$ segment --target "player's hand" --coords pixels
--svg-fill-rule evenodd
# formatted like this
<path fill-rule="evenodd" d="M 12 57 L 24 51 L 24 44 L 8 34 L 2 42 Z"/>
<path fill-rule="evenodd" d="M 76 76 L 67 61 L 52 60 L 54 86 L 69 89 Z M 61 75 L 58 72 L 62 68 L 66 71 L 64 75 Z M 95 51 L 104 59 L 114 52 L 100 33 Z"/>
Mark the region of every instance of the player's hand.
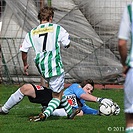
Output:
<path fill-rule="evenodd" d="M 97 102 L 98 102 L 105 105 L 107 108 L 108 105 L 111 106 L 113 105 L 113 103 L 112 99 L 104 98 L 97 98 Z"/>
<path fill-rule="evenodd" d="M 28 71 L 29 65 L 30 64 L 28 64 L 24 66 L 24 73 L 27 75 L 29 75 Z"/>
<path fill-rule="evenodd" d="M 29 117 L 29 120 L 34 122 L 43 121 L 47 118 L 46 117 L 45 114 L 41 113 L 37 116 L 33 116 Z"/>
<path fill-rule="evenodd" d="M 131 67 L 125 66 L 123 66 L 123 76 L 125 77 L 127 73 L 130 68 Z"/>
<path fill-rule="evenodd" d="M 70 47 L 70 43 L 69 45 L 65 46 L 65 48 L 69 48 Z"/>
<path fill-rule="evenodd" d="M 120 109 L 119 105 L 115 102 L 114 101 L 114 106 L 115 108 L 113 114 L 114 115 L 118 115 L 120 113 Z"/>

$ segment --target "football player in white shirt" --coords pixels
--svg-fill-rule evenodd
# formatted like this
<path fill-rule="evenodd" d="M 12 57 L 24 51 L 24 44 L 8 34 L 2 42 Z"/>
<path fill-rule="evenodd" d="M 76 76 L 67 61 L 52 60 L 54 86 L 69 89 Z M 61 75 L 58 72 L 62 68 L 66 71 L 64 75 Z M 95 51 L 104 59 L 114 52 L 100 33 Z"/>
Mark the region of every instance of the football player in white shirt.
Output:
<path fill-rule="evenodd" d="M 38 18 L 40 21 L 40 25 L 39 25 L 31 30 L 30 32 L 26 34 L 25 38 L 20 48 L 20 50 L 22 53 L 22 58 L 24 66 L 24 71 L 28 76 L 28 71 L 27 71 L 29 67 L 27 60 L 27 53 L 31 46 L 34 50 L 36 55 L 34 59 L 35 64 L 38 70 L 42 77 L 44 77 L 46 81 L 47 80 L 49 84 L 49 88 L 53 91 L 52 94 L 53 98 L 52 99 L 49 103 L 47 108 L 46 109 L 43 113 L 40 113 L 38 117 L 33 117 L 33 121 L 45 120 L 45 119 L 49 117 L 56 108 L 60 105 L 64 108 L 68 115 L 68 119 L 73 119 L 76 114 L 77 114 L 77 110 L 73 111 L 71 106 L 66 99 L 67 98 L 63 95 L 64 85 L 64 75 L 65 77 L 60 51 L 60 44 L 61 44 L 66 48 L 68 48 L 70 44 L 70 40 L 68 32 L 62 27 L 61 26 L 57 24 L 53 24 L 52 21 L 54 16 L 54 12 L 52 7 L 47 7 L 47 6 L 43 8 L 39 11 Z"/>
<path fill-rule="evenodd" d="M 123 66 L 123 74 L 125 78 L 124 89 L 124 109 L 126 120 L 126 126 L 125 133 L 133 133 L 133 39 L 132 41 L 133 37 L 133 1 L 132 3 L 128 5 L 125 9 L 123 13 L 122 19 L 120 25 L 118 36 L 118 47 L 121 59 L 121 62 Z M 129 52 L 128 50 L 127 43 L 130 38 L 131 36 L 131 40 Z"/>

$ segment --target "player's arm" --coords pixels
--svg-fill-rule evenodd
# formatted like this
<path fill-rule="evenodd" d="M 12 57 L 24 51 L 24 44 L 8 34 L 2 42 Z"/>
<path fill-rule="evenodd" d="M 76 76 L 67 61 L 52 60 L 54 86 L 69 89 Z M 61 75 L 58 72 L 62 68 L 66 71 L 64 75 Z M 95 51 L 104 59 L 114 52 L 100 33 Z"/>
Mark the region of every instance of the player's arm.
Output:
<path fill-rule="evenodd" d="M 108 105 L 113 105 L 113 101 L 110 99 L 106 98 L 102 98 L 96 97 L 88 93 L 84 93 L 80 95 L 80 99 L 81 98 L 87 101 L 91 102 L 95 102 L 104 104 L 105 106 Z"/>
<path fill-rule="evenodd" d="M 27 76 L 28 75 L 28 71 L 27 71 L 29 67 L 29 64 L 27 62 L 27 52 L 23 52 L 22 50 L 22 59 L 24 67 L 24 72 Z"/>
<path fill-rule="evenodd" d="M 68 32 L 62 27 L 60 27 L 59 41 L 64 47 L 65 48 L 69 48 L 70 46 L 70 36 Z"/>
<path fill-rule="evenodd" d="M 22 57 L 23 65 L 26 66 L 27 64 L 27 52 L 23 52 L 22 50 Z"/>
<path fill-rule="evenodd" d="M 127 41 L 126 40 L 120 39 L 119 39 L 118 43 L 118 47 L 121 58 L 121 62 L 123 66 L 127 65 L 125 64 L 127 56 L 127 45 L 126 47 Z"/>
<path fill-rule="evenodd" d="M 22 59 L 24 67 L 24 72 L 27 76 L 28 74 L 28 72 L 27 71 L 29 66 L 27 62 L 27 54 L 31 46 L 32 48 L 32 45 L 31 45 L 28 33 L 27 33 L 23 42 L 21 46 L 20 45 L 20 50 L 22 54 Z"/>
<path fill-rule="evenodd" d="M 130 24 L 131 26 L 130 16 L 128 10 L 128 8 L 126 7 L 123 14 L 119 29 L 118 38 L 119 38 L 118 43 L 118 48 L 121 59 L 121 62 L 123 66 L 123 72 L 125 75 L 128 70 L 128 67 L 126 66 L 127 52 L 128 51 L 127 46 L 127 40 L 129 39 L 131 30 Z"/>
<path fill-rule="evenodd" d="M 127 49 L 127 40 L 119 39 L 118 44 L 118 49 L 120 54 L 121 60 L 121 62 L 123 66 L 123 73 L 126 74 L 129 68 L 126 64 L 127 54 L 128 50 Z"/>
<path fill-rule="evenodd" d="M 94 96 L 88 93 L 89 94 L 86 93 L 84 93 L 80 95 L 80 98 L 86 100 L 84 101 L 95 102 L 97 101 L 97 97 Z"/>

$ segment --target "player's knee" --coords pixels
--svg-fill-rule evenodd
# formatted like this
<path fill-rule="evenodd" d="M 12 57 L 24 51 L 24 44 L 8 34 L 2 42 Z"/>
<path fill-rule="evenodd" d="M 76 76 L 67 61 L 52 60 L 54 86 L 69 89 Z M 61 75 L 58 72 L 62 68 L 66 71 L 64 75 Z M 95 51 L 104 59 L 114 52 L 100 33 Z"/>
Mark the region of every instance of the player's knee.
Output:
<path fill-rule="evenodd" d="M 32 86 L 31 84 L 25 84 L 21 87 L 20 88 L 21 93 L 24 93 L 22 94 L 27 95 L 27 91 L 28 93 Z"/>
<path fill-rule="evenodd" d="M 52 92 L 52 94 L 53 98 L 57 98 L 61 100 L 62 99 L 63 91 L 62 91 L 58 93 L 56 92 Z"/>
<path fill-rule="evenodd" d="M 82 110 L 76 115 L 79 116 L 83 116 L 83 111 Z"/>

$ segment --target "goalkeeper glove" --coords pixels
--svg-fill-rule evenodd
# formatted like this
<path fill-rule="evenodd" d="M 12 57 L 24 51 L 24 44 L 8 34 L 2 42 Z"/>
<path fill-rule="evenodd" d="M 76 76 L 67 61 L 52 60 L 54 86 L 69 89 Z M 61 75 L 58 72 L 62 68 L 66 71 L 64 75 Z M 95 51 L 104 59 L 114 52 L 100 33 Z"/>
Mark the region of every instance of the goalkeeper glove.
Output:
<path fill-rule="evenodd" d="M 103 104 L 107 107 L 108 106 L 112 106 L 113 104 L 113 103 L 112 99 L 102 98 L 97 98 L 97 102 Z"/>
<path fill-rule="evenodd" d="M 114 104 L 115 109 L 113 113 L 114 115 L 118 115 L 120 112 L 120 107 L 119 106 L 115 101 Z"/>

